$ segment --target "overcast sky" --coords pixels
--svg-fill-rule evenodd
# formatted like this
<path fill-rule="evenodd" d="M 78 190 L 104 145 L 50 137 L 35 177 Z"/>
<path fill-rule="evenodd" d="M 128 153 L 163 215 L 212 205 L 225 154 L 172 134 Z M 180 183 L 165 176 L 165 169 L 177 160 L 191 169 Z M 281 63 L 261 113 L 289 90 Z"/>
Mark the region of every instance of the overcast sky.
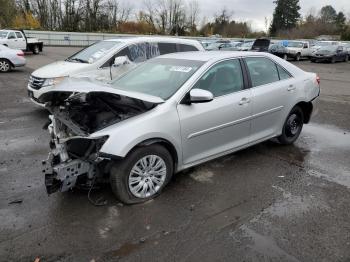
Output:
<path fill-rule="evenodd" d="M 199 4 L 201 17 L 205 16 L 209 19 L 213 17 L 213 13 L 217 12 L 225 6 L 229 9 L 233 11 L 232 19 L 239 21 L 245 21 L 250 22 L 253 29 L 256 30 L 265 30 L 265 16 L 270 20 L 272 19 L 272 15 L 275 5 L 273 4 L 273 0 L 197 0 Z M 300 0 L 301 14 L 305 15 L 312 7 L 318 12 L 321 7 L 325 5 L 331 5 L 335 8 L 337 12 L 342 11 L 349 17 L 350 11 L 350 0 Z M 128 3 L 135 3 L 134 7 L 137 9 L 142 8 L 143 0 L 135 0 Z"/>

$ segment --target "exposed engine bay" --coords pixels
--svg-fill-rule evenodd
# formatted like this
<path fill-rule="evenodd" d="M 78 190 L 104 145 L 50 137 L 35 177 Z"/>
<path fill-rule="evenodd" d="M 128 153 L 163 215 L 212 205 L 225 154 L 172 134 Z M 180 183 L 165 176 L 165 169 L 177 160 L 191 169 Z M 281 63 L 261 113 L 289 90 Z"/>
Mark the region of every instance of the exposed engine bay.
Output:
<path fill-rule="evenodd" d="M 156 106 L 156 104 L 133 98 L 104 92 L 79 93 L 65 92 L 51 92 L 41 98 L 47 108 L 51 113 L 47 127 L 51 136 L 50 146 L 51 150 L 48 159 L 42 162 L 46 188 L 49 194 L 59 191 L 64 192 L 78 185 L 89 187 L 97 180 L 103 180 L 109 171 L 110 159 L 99 154 L 99 150 L 108 138 L 108 136 L 97 138 L 90 138 L 89 135 L 95 132 L 122 121 L 150 110 Z"/>

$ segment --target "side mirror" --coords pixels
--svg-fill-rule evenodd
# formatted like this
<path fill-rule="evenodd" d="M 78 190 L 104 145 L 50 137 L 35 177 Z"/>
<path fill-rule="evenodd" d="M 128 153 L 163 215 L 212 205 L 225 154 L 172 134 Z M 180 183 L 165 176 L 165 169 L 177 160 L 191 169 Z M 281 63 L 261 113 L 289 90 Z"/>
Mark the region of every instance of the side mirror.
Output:
<path fill-rule="evenodd" d="M 202 89 L 195 88 L 190 91 L 190 102 L 193 103 L 204 103 L 212 101 L 214 97 L 212 93 L 209 91 Z"/>
<path fill-rule="evenodd" d="M 129 62 L 129 60 L 127 56 L 119 56 L 115 58 L 114 61 L 113 65 L 114 67 L 118 67 L 122 65 L 128 64 Z"/>

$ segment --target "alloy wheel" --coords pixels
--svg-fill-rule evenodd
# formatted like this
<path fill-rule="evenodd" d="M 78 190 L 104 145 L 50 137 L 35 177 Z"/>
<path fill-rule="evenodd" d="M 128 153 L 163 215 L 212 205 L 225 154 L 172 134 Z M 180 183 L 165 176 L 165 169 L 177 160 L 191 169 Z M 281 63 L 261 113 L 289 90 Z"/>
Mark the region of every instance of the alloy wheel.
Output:
<path fill-rule="evenodd" d="M 165 161 L 159 156 L 155 155 L 147 155 L 140 159 L 136 163 L 132 168 L 129 175 L 128 179 L 129 189 L 132 194 L 136 197 L 141 198 L 147 198 L 152 196 L 156 194 L 161 188 L 166 180 L 167 170 Z"/>
<path fill-rule="evenodd" d="M 298 134 L 299 131 L 301 127 L 301 121 L 300 117 L 296 114 L 291 114 L 288 119 L 286 125 L 286 136 L 291 138 Z"/>
<path fill-rule="evenodd" d="M 2 72 L 6 72 L 10 70 L 10 64 L 5 60 L 0 60 L 0 71 Z"/>

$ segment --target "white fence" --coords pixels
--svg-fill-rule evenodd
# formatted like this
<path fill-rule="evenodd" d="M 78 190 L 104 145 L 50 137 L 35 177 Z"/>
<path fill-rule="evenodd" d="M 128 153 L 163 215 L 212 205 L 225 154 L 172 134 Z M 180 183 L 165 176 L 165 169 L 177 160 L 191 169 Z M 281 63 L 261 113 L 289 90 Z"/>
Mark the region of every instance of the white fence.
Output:
<path fill-rule="evenodd" d="M 46 31 L 42 31 L 24 30 L 26 36 L 39 38 L 47 46 L 86 46 L 91 44 L 97 41 L 108 39 L 118 38 L 133 37 L 139 36 L 141 35 L 125 34 L 121 34 L 99 33 L 64 32 Z M 211 38 L 199 37 L 181 37 L 188 39 L 200 39 L 202 40 L 209 39 Z M 149 36 L 148 34 L 143 36 Z"/>

